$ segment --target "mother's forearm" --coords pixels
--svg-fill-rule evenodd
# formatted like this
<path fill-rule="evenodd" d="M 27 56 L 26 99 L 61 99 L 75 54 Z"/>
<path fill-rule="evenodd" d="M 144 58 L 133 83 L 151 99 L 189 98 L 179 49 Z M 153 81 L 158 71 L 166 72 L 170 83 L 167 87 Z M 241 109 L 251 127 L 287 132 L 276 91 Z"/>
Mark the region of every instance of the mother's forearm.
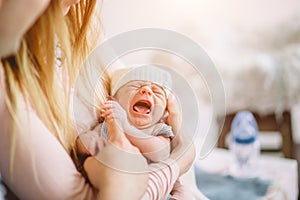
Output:
<path fill-rule="evenodd" d="M 126 144 L 126 146 L 119 146 L 119 143 L 117 148 L 116 145 L 117 144 L 107 143 L 105 147 L 94 157 L 90 157 L 86 160 L 84 164 L 84 168 L 90 181 L 94 187 L 98 189 L 99 193 L 98 195 L 98 199 L 108 199 L 106 200 L 115 199 L 140 199 L 146 190 L 149 174 L 147 173 L 148 167 L 145 159 L 144 158 L 135 147 Z M 121 150 L 126 148 L 126 151 Z M 133 191 L 132 188 L 136 188 Z M 130 152 L 129 154 L 128 149 Z"/>
<path fill-rule="evenodd" d="M 185 138 L 185 139 L 182 138 L 178 136 L 174 138 L 172 142 L 175 145 L 171 145 L 173 146 L 173 150 L 171 153 L 170 158 L 174 159 L 177 163 L 180 171 L 180 175 L 181 175 L 188 171 L 192 165 L 195 158 L 195 148 L 193 142 L 189 139 Z"/>

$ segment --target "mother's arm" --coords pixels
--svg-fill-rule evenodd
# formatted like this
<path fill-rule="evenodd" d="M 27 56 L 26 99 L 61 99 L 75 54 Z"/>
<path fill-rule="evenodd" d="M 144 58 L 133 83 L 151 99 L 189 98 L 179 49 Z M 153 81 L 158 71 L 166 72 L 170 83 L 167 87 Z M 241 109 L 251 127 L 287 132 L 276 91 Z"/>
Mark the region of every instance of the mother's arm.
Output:
<path fill-rule="evenodd" d="M 99 188 L 98 199 L 112 200 L 117 199 L 129 199 L 136 200 L 140 199 L 145 192 L 147 186 L 148 180 L 147 164 L 144 158 L 135 147 L 130 144 L 119 144 L 116 147 L 116 142 L 111 143 L 107 142 L 106 146 L 94 157 L 88 157 L 84 163 L 84 168 L 92 184 L 97 188 Z M 124 151 L 120 149 L 127 149 Z M 127 150 L 131 152 L 129 154 Z M 124 139 L 125 141 L 128 139 Z"/>
<path fill-rule="evenodd" d="M 168 99 L 167 106 L 168 112 L 167 123 L 171 126 L 172 126 L 175 136 L 173 140 L 172 141 L 172 151 L 170 157 L 176 161 L 180 170 L 180 175 L 181 175 L 189 170 L 195 158 L 195 149 L 193 141 L 187 136 L 190 134 L 185 134 L 185 136 L 183 136 L 184 132 L 183 134 L 181 127 L 182 119 L 181 111 L 179 107 L 179 104 L 173 94 L 170 94 Z"/>

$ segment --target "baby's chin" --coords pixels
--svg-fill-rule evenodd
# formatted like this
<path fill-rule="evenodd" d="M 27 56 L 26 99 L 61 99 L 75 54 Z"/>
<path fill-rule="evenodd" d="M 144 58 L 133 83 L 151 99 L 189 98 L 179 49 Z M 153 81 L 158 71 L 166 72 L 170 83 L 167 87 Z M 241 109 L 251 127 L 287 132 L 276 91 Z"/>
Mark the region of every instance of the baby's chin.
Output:
<path fill-rule="evenodd" d="M 145 129 L 150 127 L 154 124 L 148 123 L 132 123 L 136 128 L 141 129 Z"/>
<path fill-rule="evenodd" d="M 149 127 L 153 126 L 153 125 L 152 121 L 143 119 L 132 119 L 131 122 L 131 124 L 135 126 L 136 128 L 141 129 L 149 128 Z"/>
<path fill-rule="evenodd" d="M 160 121 L 161 117 L 159 118 L 155 116 L 157 115 L 148 114 L 150 115 L 139 116 L 135 114 L 131 115 L 130 114 L 129 120 L 132 125 L 139 129 L 145 129 L 150 127 L 154 125 Z"/>

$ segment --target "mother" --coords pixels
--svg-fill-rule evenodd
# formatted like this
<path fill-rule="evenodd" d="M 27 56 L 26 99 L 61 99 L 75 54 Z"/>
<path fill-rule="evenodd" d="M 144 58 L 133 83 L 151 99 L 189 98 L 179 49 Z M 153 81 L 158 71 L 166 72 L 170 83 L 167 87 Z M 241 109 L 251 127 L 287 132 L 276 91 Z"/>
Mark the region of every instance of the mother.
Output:
<path fill-rule="evenodd" d="M 108 167 L 100 162 L 94 157 L 89 157 L 84 164 L 84 169 L 89 179 L 90 183 L 86 181 L 84 177 L 75 167 L 76 160 L 73 156 L 76 133 L 73 120 L 70 114 L 70 101 L 71 89 L 81 64 L 93 48 L 90 44 L 94 44 L 97 37 L 91 38 L 92 34 L 88 34 L 90 30 L 98 28 L 97 23 L 90 23 L 93 18 L 96 1 L 84 0 L 0 0 L 0 54 L 1 58 L 0 71 L 0 170 L 5 183 L 19 198 L 26 199 L 163 199 L 169 192 L 178 176 L 189 169 L 194 158 L 194 149 L 192 145 L 184 155 L 180 156 L 186 146 L 186 142 L 178 135 L 174 141 L 174 148 L 171 157 L 177 161 L 160 163 L 150 167 L 149 173 L 135 174 L 121 172 Z M 137 154 L 135 161 L 146 168 L 143 156 L 123 137 L 112 139 L 97 156 L 104 159 L 108 162 L 121 161 L 126 165 L 127 160 L 122 160 L 122 155 L 115 151 L 111 151 L 113 145 Z M 176 102 L 170 98 L 168 104 L 169 114 L 168 123 L 173 126 L 180 124 Z M 151 171 L 155 167 L 158 171 Z"/>

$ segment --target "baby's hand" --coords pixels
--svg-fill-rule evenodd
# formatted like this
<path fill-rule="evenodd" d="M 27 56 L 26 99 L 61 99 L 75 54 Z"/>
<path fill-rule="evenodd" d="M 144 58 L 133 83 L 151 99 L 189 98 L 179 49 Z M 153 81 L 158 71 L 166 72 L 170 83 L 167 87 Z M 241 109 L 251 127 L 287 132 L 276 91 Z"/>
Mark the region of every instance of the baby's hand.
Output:
<path fill-rule="evenodd" d="M 111 125 L 118 126 L 118 130 L 119 129 L 123 132 L 125 131 L 126 127 L 128 127 L 129 124 L 127 119 L 127 115 L 126 111 L 122 108 L 118 102 L 111 100 L 109 100 L 104 103 L 101 108 L 105 111 L 104 112 L 102 115 L 102 117 L 104 117 L 109 126 Z"/>

